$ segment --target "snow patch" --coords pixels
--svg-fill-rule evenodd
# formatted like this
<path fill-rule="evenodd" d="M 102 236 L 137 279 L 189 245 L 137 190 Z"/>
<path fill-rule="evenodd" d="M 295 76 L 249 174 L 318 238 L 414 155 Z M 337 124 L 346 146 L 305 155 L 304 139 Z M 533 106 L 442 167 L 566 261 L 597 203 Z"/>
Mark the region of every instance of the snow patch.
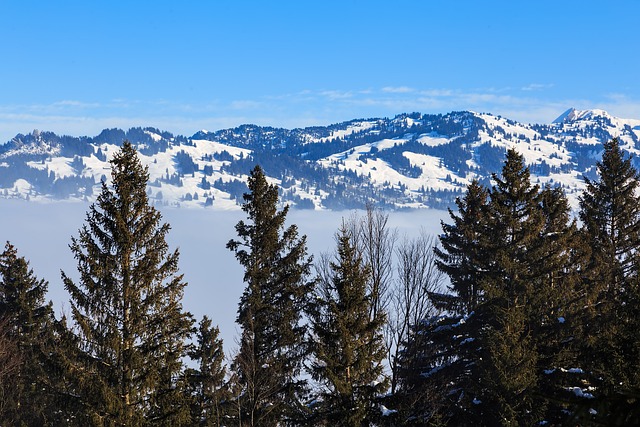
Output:
<path fill-rule="evenodd" d="M 389 416 L 393 414 L 397 413 L 397 410 L 392 410 L 387 408 L 385 405 L 381 405 L 380 407 L 382 415 L 383 416 Z"/>
<path fill-rule="evenodd" d="M 593 399 L 594 395 L 583 389 L 579 387 L 567 387 L 566 390 L 574 393 L 577 397 L 589 399 Z"/>
<path fill-rule="evenodd" d="M 162 140 L 162 136 L 159 135 L 153 132 L 146 130 L 143 132 L 148 135 L 156 142 Z"/>

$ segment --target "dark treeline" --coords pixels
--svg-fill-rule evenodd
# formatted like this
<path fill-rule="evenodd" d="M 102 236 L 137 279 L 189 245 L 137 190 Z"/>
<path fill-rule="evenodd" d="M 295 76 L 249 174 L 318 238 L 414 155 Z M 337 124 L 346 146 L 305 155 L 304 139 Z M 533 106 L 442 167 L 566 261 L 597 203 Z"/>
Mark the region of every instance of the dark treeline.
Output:
<path fill-rule="evenodd" d="M 148 173 L 132 145 L 126 141 L 111 162 L 111 181 L 103 186 L 70 247 L 80 273 L 76 282 L 63 272 L 61 276 L 70 298 L 70 312 L 56 319 L 51 303 L 45 301 L 48 283 L 36 276 L 9 241 L 0 255 L 0 426 L 417 426 L 636 425 L 640 423 L 640 206 L 638 173 L 615 139 L 605 144 L 595 179 L 586 179 L 576 219 L 561 188 L 533 185 L 522 155 L 508 150 L 501 174 L 494 174 L 491 187 L 472 181 L 437 238 L 424 234 L 401 238 L 387 224 L 388 216 L 376 208 L 343 220 L 335 235 L 336 250 L 312 258 L 296 225 L 286 225 L 288 207 L 280 208 L 277 186 L 269 183 L 259 165 L 250 172 L 242 208 L 247 218 L 236 225 L 237 237 L 226 244 L 244 269 L 244 289 L 235 318 L 240 330 L 237 350 L 226 357 L 218 329 L 208 316 L 198 320 L 181 306 L 185 283 L 178 267 L 179 252 L 170 250 L 165 239 L 170 229 L 147 198 Z"/>

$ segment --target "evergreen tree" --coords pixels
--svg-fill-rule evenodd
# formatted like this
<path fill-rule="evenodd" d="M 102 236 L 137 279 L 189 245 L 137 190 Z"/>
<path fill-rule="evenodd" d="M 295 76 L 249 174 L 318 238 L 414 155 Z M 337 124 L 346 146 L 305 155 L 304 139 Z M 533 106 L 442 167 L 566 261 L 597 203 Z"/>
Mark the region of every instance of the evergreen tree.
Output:
<path fill-rule="evenodd" d="M 243 211 L 247 213 L 249 222 L 241 221 L 235 227 L 240 240 L 232 240 L 227 244 L 245 270 L 244 281 L 247 285 L 239 303 L 237 322 L 242 328 L 239 349 L 232 366 L 237 378 L 240 395 L 238 399 L 240 425 L 261 426 L 274 426 L 302 417 L 305 410 L 300 400 L 306 388 L 305 381 L 299 378 L 307 350 L 304 345 L 307 327 L 300 321 L 311 285 L 306 279 L 310 271 L 311 258 L 307 256 L 306 236 L 299 237 L 296 225 L 284 227 L 288 206 L 278 211 L 278 187 L 268 183 L 261 167 L 255 166 L 248 179 L 249 193 L 244 194 Z"/>
<path fill-rule="evenodd" d="M 319 419 L 331 426 L 358 426 L 371 425 L 379 411 L 376 407 L 375 400 L 388 387 L 388 378 L 384 377 L 382 362 L 385 352 L 382 330 L 385 320 L 384 314 L 380 312 L 370 319 L 372 298 L 367 286 L 370 279 L 370 267 L 364 264 L 361 255 L 351 243 L 351 237 L 343 225 L 337 237 L 338 243 L 336 259 L 330 265 L 332 274 L 328 281 L 321 280 L 316 291 L 316 303 L 311 312 L 313 360 L 310 371 L 312 376 L 322 387 L 318 412 Z"/>
<path fill-rule="evenodd" d="M 68 362 L 78 398 L 85 409 L 88 421 L 94 425 L 175 425 L 188 424 L 188 406 L 181 407 L 181 391 L 176 379 L 182 371 L 182 360 L 186 354 L 186 339 L 190 338 L 193 321 L 190 314 L 182 310 L 181 301 L 185 284 L 178 272 L 179 251 L 170 252 L 165 238 L 170 228 L 168 224 L 161 224 L 161 214 L 150 205 L 145 191 L 149 176 L 147 168 L 143 167 L 133 146 L 127 140 L 111 161 L 112 188 L 103 182 L 101 191 L 95 203 L 91 205 L 78 238 L 73 237 L 70 247 L 77 261 L 79 276 L 77 284 L 63 272 L 64 286 L 70 294 L 71 312 L 75 325 L 70 335 L 78 347 L 76 357 Z"/>
<path fill-rule="evenodd" d="M 9 423 L 8 419 L 9 417 L 7 409 L 13 406 L 13 402 L 11 390 L 13 386 L 13 380 L 21 365 L 22 361 L 15 338 L 13 337 L 8 318 L 0 318 L 0 418 L 3 423 Z"/>
<path fill-rule="evenodd" d="M 449 289 L 450 293 L 446 295 L 432 294 L 431 298 L 438 304 L 440 308 L 452 313 L 466 315 L 473 311 L 481 301 L 482 295 L 480 287 L 480 278 L 483 264 L 486 263 L 486 253 L 482 250 L 481 241 L 487 234 L 485 219 L 486 215 L 488 192 L 477 180 L 472 180 L 463 199 L 455 199 L 459 211 L 457 215 L 449 208 L 449 215 L 453 221 L 452 225 L 441 222 L 443 232 L 440 238 L 442 247 L 435 247 L 434 251 L 436 255 L 438 268 L 448 275 L 451 283 Z"/>
<path fill-rule="evenodd" d="M 594 408 L 602 419 L 612 416 L 614 411 L 619 411 L 610 423 L 623 425 L 639 419 L 637 410 L 633 419 L 627 419 L 626 415 L 633 416 L 628 407 L 629 400 L 637 405 L 640 386 L 640 281 L 639 273 L 640 262 L 638 249 L 640 245 L 640 197 L 638 193 L 638 172 L 632 165 L 630 158 L 624 156 L 617 138 L 605 143 L 602 160 L 597 163 L 598 181 L 585 178 L 586 188 L 581 197 L 579 216 L 583 224 L 583 231 L 586 243 L 591 249 L 591 255 L 586 266 L 587 278 L 585 285 L 586 302 L 583 323 L 584 327 L 582 361 L 584 368 L 589 374 L 588 386 L 596 387 L 594 401 L 584 402 L 584 408 Z"/>
<path fill-rule="evenodd" d="M 435 305 L 444 311 L 443 315 L 422 319 L 414 324 L 399 362 L 400 386 L 395 398 L 400 417 L 409 425 L 436 425 L 441 422 L 451 425 L 470 424 L 481 424 L 483 415 L 477 398 L 480 388 L 478 381 L 478 360 L 482 351 L 481 338 L 481 320 L 475 311 L 483 301 L 483 278 L 489 270 L 490 258 L 486 250 L 489 231 L 487 227 L 488 205 L 488 190 L 476 181 L 471 182 L 464 197 L 457 199 L 458 213 L 449 212 L 453 224 L 442 223 L 443 232 L 440 237 L 442 246 L 434 248 L 437 266 L 450 277 L 450 293 L 430 292 L 429 296 Z"/>
<path fill-rule="evenodd" d="M 188 354 L 191 360 L 196 362 L 196 367 L 188 369 L 186 373 L 189 394 L 191 399 L 191 418 L 194 426 L 219 426 L 223 424 L 223 419 L 228 413 L 227 402 L 231 397 L 225 381 L 226 369 L 223 364 L 224 360 L 223 344 L 219 336 L 219 328 L 211 326 L 211 320 L 205 315 L 198 327 L 196 335 L 196 341 Z"/>
<path fill-rule="evenodd" d="M 402 405 L 411 409 L 407 415 L 426 423 L 489 425 L 528 425 L 545 420 L 550 406 L 556 415 L 565 407 L 548 403 L 562 387 L 558 379 L 547 374 L 555 367 L 562 368 L 572 361 L 570 353 L 562 350 L 573 331 L 566 327 L 564 316 L 574 322 L 577 270 L 572 265 L 579 251 L 573 248 L 577 227 L 570 221 L 567 201 L 561 190 L 540 189 L 530 183 L 529 172 L 521 155 L 510 149 L 500 176 L 494 175 L 495 185 L 488 193 L 475 182 L 470 185 L 465 199 L 458 201 L 459 215 L 452 214 L 453 224 L 443 225 L 442 250 L 436 249 L 441 267 L 451 278 L 451 295 L 432 294 L 432 298 L 450 314 L 417 323 L 408 342 L 403 366 L 405 370 L 402 390 L 409 400 Z"/>
<path fill-rule="evenodd" d="M 545 421 L 554 424 L 566 423 L 573 408 L 572 399 L 566 394 L 581 381 L 581 372 L 578 368 L 579 340 L 581 325 L 581 314 L 583 303 L 581 293 L 582 273 L 581 268 L 588 250 L 580 237 L 575 219 L 571 219 L 571 213 L 566 196 L 560 188 L 551 188 L 547 186 L 541 192 L 541 208 L 546 222 L 539 236 L 540 244 L 533 247 L 533 259 L 538 261 L 536 266 L 535 289 L 538 294 L 532 314 L 535 320 L 532 324 L 532 331 L 538 351 L 538 395 L 543 396 L 546 406 Z"/>
<path fill-rule="evenodd" d="M 530 176 L 523 157 L 513 150 L 508 150 L 501 178 L 494 176 L 495 185 L 490 192 L 488 245 L 486 249 L 491 255 L 492 264 L 482 286 L 486 299 L 478 310 L 484 322 L 483 345 L 487 352 L 480 364 L 480 381 L 488 385 L 482 398 L 491 407 L 485 418 L 507 425 L 529 424 L 546 420 L 551 416 L 557 417 L 567 411 L 556 403 L 554 396 L 563 389 L 562 380 L 548 376 L 550 371 L 572 366 L 574 359 L 570 343 L 574 331 L 578 274 L 575 261 L 580 257 L 580 251 L 576 245 L 576 224 L 570 221 L 568 203 L 562 190 L 547 188 L 541 190 L 530 182 Z"/>
<path fill-rule="evenodd" d="M 532 424 L 541 414 L 540 404 L 534 404 L 533 395 L 537 382 L 537 361 L 538 356 L 534 331 L 540 306 L 538 298 L 543 294 L 543 289 L 536 289 L 536 264 L 540 261 L 534 258 L 535 250 L 541 243 L 539 239 L 545 222 L 540 207 L 539 187 L 531 185 L 529 171 L 524 164 L 524 158 L 513 150 L 508 150 L 501 177 L 494 174 L 493 178 L 496 183 L 490 193 L 488 227 L 491 231 L 487 237 L 488 244 L 485 250 L 491 254 L 492 267 L 482 282 L 485 300 L 479 309 L 484 326 L 483 337 L 485 353 L 480 362 L 480 381 L 486 385 L 477 397 L 486 408 L 485 420 L 507 425 Z"/>
<path fill-rule="evenodd" d="M 7 378 L 0 383 L 2 395 L 0 409 L 0 425 L 33 426 L 45 425 L 49 422 L 52 399 L 52 390 L 47 379 L 48 354 L 52 351 L 53 313 L 51 302 L 45 304 L 45 295 L 47 291 L 48 283 L 42 279 L 38 281 L 25 258 L 19 256 L 15 247 L 7 242 L 4 250 L 0 255 L 0 319 L 4 319 L 8 344 L 13 344 L 20 362 L 11 378 Z M 10 364 L 11 359 L 5 363 Z"/>

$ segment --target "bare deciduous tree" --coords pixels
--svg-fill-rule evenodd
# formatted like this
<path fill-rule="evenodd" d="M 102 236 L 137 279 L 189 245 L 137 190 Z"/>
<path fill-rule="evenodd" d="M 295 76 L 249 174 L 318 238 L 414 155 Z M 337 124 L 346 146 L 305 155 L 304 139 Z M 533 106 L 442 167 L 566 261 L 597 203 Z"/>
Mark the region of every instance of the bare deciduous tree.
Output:
<path fill-rule="evenodd" d="M 391 300 L 390 289 L 393 279 L 393 253 L 395 244 L 397 240 L 397 230 L 388 226 L 389 215 L 371 205 L 367 205 L 364 216 L 353 215 L 347 222 L 346 226 L 356 247 L 361 253 L 364 261 L 371 270 L 371 274 L 368 291 L 372 299 L 370 318 L 375 318 L 378 313 L 386 312 Z"/>
<path fill-rule="evenodd" d="M 436 266 L 436 260 L 433 248 L 438 242 L 437 237 L 425 233 L 423 229 L 418 236 L 412 239 L 405 236 L 396 250 L 397 262 L 397 274 L 396 286 L 391 294 L 391 298 L 386 337 L 388 354 L 388 361 L 391 372 L 392 379 L 391 383 L 392 393 L 395 392 L 397 381 L 398 357 L 403 345 L 407 338 L 411 327 L 424 319 L 436 314 L 436 310 L 428 297 L 428 292 L 439 291 L 447 278 Z"/>

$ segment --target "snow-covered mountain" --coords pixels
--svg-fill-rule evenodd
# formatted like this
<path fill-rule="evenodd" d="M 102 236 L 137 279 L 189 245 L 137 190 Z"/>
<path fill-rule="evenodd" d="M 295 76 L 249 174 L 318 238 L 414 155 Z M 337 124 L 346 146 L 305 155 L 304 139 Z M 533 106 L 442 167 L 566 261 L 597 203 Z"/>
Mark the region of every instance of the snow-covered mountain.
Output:
<path fill-rule="evenodd" d="M 613 117 L 604 111 L 569 109 L 551 124 L 523 124 L 498 116 L 468 112 L 453 112 L 445 115 L 401 114 L 391 119 L 360 119 L 328 126 L 292 130 L 248 125 L 214 132 L 200 131 L 190 137 L 178 136 L 153 128 L 109 129 L 94 137 L 72 137 L 37 131 L 24 135 L 20 134 L 0 147 L 0 197 L 39 200 L 72 199 L 93 199 L 99 191 L 100 181 L 109 178 L 109 159 L 125 139 L 135 144 L 144 163 L 149 166 L 150 178 L 148 193 L 153 203 L 192 207 L 208 207 L 216 209 L 238 209 L 246 188 L 245 179 L 255 164 L 260 164 L 273 182 L 280 186 L 282 201 L 302 209 L 339 209 L 364 207 L 367 203 L 390 209 L 450 206 L 455 197 L 463 193 L 471 179 L 476 178 L 489 185 L 492 174 L 500 171 L 506 150 L 512 147 L 522 153 L 531 169 L 534 182 L 562 186 L 574 203 L 583 186 L 583 175 L 595 177 L 595 162 L 600 159 L 603 142 L 618 136 L 624 149 L 638 161 L 640 150 L 640 121 Z"/>

